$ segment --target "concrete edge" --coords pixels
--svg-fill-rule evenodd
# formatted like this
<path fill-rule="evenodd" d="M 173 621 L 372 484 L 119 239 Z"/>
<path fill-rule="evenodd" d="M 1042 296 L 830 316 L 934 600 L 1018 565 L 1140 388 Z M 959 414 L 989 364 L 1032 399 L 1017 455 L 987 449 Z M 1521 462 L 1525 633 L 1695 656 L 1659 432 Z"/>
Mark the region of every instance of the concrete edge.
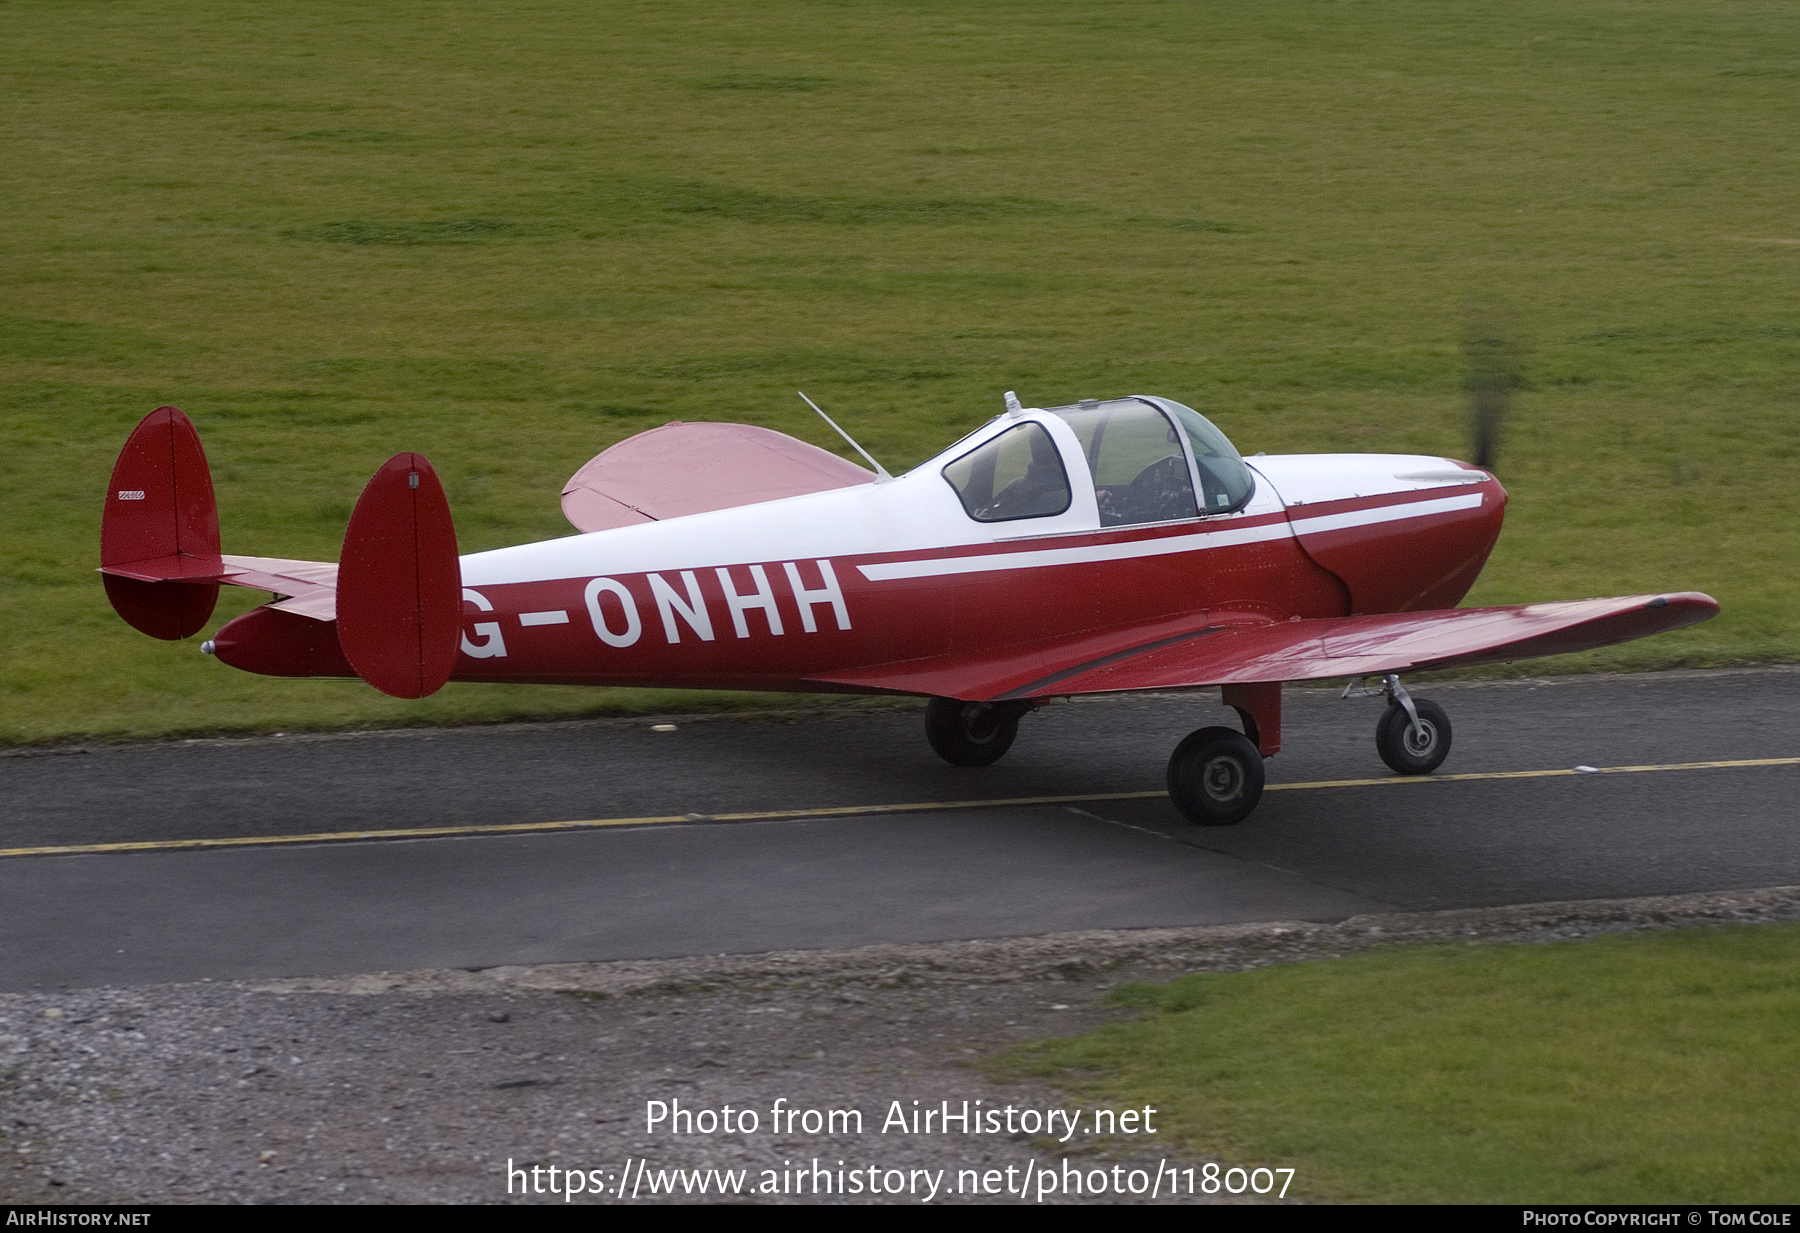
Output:
<path fill-rule="evenodd" d="M 1089 974 L 1127 966 L 1169 976 L 1192 971 L 1231 971 L 1340 955 L 1391 944 L 1444 940 L 1520 942 L 1565 940 L 1607 933 L 1713 924 L 1751 924 L 1800 919 L 1800 886 L 1663 896 L 1560 902 L 1427 912 L 1359 915 L 1338 923 L 1283 921 L 1199 927 L 1080 931 L 1036 936 L 674 959 L 502 966 L 476 970 L 428 970 L 233 982 L 225 986 L 259 993 L 428 994 L 535 992 L 618 995 L 774 985 L 864 983 L 921 985 L 1001 982 Z"/>

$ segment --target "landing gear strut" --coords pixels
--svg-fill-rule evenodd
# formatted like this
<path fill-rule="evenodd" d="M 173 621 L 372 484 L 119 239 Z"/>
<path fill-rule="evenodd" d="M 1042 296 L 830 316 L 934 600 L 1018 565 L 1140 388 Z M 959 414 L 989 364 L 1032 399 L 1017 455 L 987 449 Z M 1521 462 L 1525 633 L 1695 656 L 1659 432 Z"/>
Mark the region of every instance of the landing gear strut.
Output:
<path fill-rule="evenodd" d="M 931 697 L 926 712 L 926 737 L 933 750 L 953 765 L 973 767 L 991 765 L 1006 753 L 1016 737 L 1019 719 L 1033 707 L 1029 702 L 970 702 L 942 697 Z"/>

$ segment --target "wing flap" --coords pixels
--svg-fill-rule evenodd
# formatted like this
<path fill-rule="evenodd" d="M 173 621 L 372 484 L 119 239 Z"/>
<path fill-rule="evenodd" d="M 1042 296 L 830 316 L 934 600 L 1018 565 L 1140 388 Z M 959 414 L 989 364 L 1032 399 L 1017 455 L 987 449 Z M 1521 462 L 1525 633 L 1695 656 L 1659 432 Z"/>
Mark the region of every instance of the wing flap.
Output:
<path fill-rule="evenodd" d="M 1117 660 L 1218 633 L 1266 624 L 1269 618 L 1238 613 L 1199 612 L 1125 629 L 1096 630 L 1050 643 L 1026 644 L 859 668 L 849 672 L 818 675 L 808 679 L 824 684 L 843 685 L 900 693 L 933 695 L 972 700 L 1027 697 L 1080 691 L 1052 688 L 1062 680 Z"/>

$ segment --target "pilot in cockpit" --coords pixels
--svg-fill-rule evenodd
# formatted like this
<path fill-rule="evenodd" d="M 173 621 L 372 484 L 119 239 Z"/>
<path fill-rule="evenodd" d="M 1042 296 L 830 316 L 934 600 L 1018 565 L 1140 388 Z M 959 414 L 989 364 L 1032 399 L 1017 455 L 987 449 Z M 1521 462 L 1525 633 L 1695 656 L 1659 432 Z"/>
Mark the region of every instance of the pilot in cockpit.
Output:
<path fill-rule="evenodd" d="M 1156 408 L 1130 399 L 1075 408 L 1063 413 L 1081 439 L 1092 470 L 1100 522 L 1103 527 L 1194 518 L 1199 513 L 1178 428 Z"/>
<path fill-rule="evenodd" d="M 1011 481 L 978 516 L 984 520 L 995 521 L 1057 513 L 1069 507 L 1069 487 L 1065 471 L 1054 444 L 1048 435 L 1035 425 L 1024 435 L 1030 446 L 1031 458 L 1023 475 Z"/>
<path fill-rule="evenodd" d="M 1095 492 L 1102 526 L 1195 518 L 1197 510 L 1185 460 L 1175 428 L 1168 427 L 1165 440 L 1173 452 L 1144 466 L 1128 484 L 1096 485 Z"/>

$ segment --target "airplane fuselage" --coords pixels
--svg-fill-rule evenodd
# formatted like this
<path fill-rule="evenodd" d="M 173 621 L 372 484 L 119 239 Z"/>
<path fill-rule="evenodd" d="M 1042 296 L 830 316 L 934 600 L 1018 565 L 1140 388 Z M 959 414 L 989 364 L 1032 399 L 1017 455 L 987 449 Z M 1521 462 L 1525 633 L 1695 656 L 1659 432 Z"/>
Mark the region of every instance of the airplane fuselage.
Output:
<path fill-rule="evenodd" d="M 1442 458 L 1401 455 L 1301 455 L 1247 459 L 1257 478 L 1252 498 L 1237 512 L 1121 527 L 1104 527 L 1092 488 L 1079 485 L 1067 511 L 1045 518 L 984 524 L 971 519 L 934 460 L 897 479 L 463 556 L 464 630 L 452 680 L 848 692 L 949 692 L 931 671 L 936 665 L 1002 659 L 1020 687 L 1042 676 L 1042 651 L 1124 630 L 1175 635 L 1212 622 L 1249 623 L 1451 607 L 1468 591 L 1500 532 L 1506 493 L 1490 475 Z M 258 610 L 220 633 L 216 651 L 228 664 L 283 675 L 349 675 L 329 639 L 284 614 Z M 953 449 L 979 444 L 978 432 Z"/>

